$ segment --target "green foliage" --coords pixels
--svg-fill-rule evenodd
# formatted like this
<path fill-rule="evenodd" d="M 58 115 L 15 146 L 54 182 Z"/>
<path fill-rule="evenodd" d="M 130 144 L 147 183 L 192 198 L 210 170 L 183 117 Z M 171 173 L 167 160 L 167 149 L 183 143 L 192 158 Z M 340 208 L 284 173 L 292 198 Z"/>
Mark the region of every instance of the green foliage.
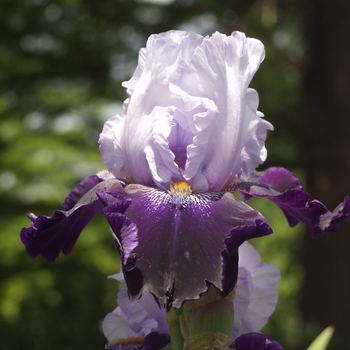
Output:
<path fill-rule="evenodd" d="M 307 349 L 308 350 L 326 350 L 334 331 L 334 328 L 330 326 L 325 329 L 313 342 Z"/>

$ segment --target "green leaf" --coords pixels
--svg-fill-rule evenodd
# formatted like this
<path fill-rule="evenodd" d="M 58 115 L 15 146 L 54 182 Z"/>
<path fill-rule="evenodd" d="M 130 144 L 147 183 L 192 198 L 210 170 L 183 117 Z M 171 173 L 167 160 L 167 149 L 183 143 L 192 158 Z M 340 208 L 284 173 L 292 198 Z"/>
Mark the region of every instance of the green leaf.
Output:
<path fill-rule="evenodd" d="M 334 331 L 334 327 L 330 326 L 329 326 L 322 332 L 318 335 L 318 336 L 307 349 L 308 350 L 326 350 Z"/>

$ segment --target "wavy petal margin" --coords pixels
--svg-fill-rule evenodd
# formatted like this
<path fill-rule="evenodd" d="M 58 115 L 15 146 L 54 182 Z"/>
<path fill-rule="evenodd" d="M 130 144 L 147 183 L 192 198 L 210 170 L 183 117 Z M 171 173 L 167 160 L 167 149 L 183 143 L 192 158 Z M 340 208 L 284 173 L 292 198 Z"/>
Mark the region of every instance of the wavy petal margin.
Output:
<path fill-rule="evenodd" d="M 309 194 L 303 190 L 300 179 L 285 168 L 277 167 L 271 167 L 253 177 L 250 181 L 236 182 L 224 189 L 227 191 L 234 191 L 241 192 L 247 201 L 251 196 L 267 198 L 276 204 L 281 208 L 287 219 L 290 226 L 295 226 L 298 222 L 302 222 L 312 228 L 312 237 L 322 236 L 323 234 L 335 231 L 340 222 L 347 218 L 350 214 L 350 197 L 345 197 L 343 202 L 337 206 L 333 212 L 329 211 L 324 204 L 317 200 L 309 201 Z"/>
<path fill-rule="evenodd" d="M 80 234 L 83 229 L 97 214 L 103 210 L 104 206 L 95 192 L 109 190 L 113 191 L 122 186 L 122 182 L 116 179 L 112 179 L 104 174 L 99 176 L 94 175 L 84 179 L 73 189 L 64 202 L 63 207 L 64 210 L 57 210 L 52 217 L 44 215 L 37 216 L 30 212 L 28 216 L 32 221 L 31 227 L 22 229 L 20 235 L 21 240 L 25 246 L 29 255 L 33 258 L 40 254 L 49 261 L 53 261 L 57 259 L 61 251 L 66 255 L 69 255 Z"/>

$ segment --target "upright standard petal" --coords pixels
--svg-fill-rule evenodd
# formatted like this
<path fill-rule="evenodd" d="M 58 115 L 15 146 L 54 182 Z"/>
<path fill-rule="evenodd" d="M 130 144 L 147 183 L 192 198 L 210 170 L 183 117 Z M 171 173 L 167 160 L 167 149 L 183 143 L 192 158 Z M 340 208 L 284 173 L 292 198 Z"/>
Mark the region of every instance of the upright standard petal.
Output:
<path fill-rule="evenodd" d="M 249 207 L 230 193 L 217 193 L 191 194 L 190 187 L 184 183 L 177 183 L 169 192 L 138 185 L 129 185 L 118 191 L 125 199 L 132 199 L 126 210 L 118 205 L 106 204 L 105 215 L 114 233 L 122 255 L 122 261 L 125 279 L 132 297 L 137 298 L 143 290 L 152 292 L 166 306 L 180 307 L 185 300 L 197 298 L 207 290 L 208 282 L 213 284 L 225 294 L 234 288 L 237 278 L 235 257 L 239 246 L 247 239 L 273 233 L 261 214 Z"/>
<path fill-rule="evenodd" d="M 124 84 L 130 96 L 124 103 L 125 122 L 121 122 L 119 116 L 108 121 L 100 137 L 100 147 L 103 160 L 115 177 L 132 176 L 136 183 L 149 186 L 154 183 L 158 188 L 167 189 L 176 181 L 186 181 L 191 185 L 195 192 L 218 191 L 235 175 L 248 176 L 266 157 L 265 141 L 267 130 L 272 129 L 272 125 L 261 118 L 262 114 L 257 112 L 258 102 L 258 95 L 256 91 L 247 87 L 264 57 L 264 49 L 262 43 L 255 39 L 247 39 L 243 33 L 235 32 L 230 37 L 217 33 L 205 38 L 176 30 L 158 35 L 153 35 L 149 38 L 146 48 L 140 51 L 139 64 L 132 79 Z"/>
<path fill-rule="evenodd" d="M 202 44 L 198 46 L 194 52 L 192 60 L 181 64 L 170 78 L 170 88 L 173 93 L 180 96 L 183 102 L 182 112 L 185 116 L 186 123 L 180 119 L 178 123 L 185 129 L 187 124 L 193 127 L 189 130 L 193 133 L 193 142 L 187 146 L 187 160 L 185 169 L 182 173 L 184 177 L 198 192 L 207 191 L 220 191 L 227 182 L 235 175 L 251 173 L 266 157 L 265 143 L 267 129 L 272 129 L 272 125 L 261 118 L 262 114 L 257 112 L 258 102 L 258 95 L 256 91 L 248 88 L 250 81 L 264 57 L 264 49 L 262 43 L 258 40 L 246 38 L 244 34 L 239 32 L 235 32 L 229 37 L 216 32 L 211 38 L 205 38 Z"/>

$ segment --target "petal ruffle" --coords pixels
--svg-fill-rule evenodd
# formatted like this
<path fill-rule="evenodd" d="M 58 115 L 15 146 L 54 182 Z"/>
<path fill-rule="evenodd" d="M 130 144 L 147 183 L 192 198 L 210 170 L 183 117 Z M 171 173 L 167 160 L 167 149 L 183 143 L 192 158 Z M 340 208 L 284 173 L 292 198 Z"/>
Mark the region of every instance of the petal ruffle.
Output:
<path fill-rule="evenodd" d="M 277 287 L 280 277 L 280 271 L 276 266 L 271 264 L 261 263 L 261 259 L 259 254 L 249 242 L 244 242 L 239 249 L 239 268 L 236 295 L 234 301 L 234 326 L 230 338 L 231 342 L 240 335 L 249 332 L 259 332 L 266 324 L 268 319 L 275 309 L 278 298 Z"/>
<path fill-rule="evenodd" d="M 27 215 L 32 221 L 31 227 L 22 229 L 20 237 L 27 250 L 28 254 L 33 258 L 40 254 L 49 261 L 53 261 L 57 259 L 61 250 L 65 255 L 69 255 L 75 243 L 84 227 L 91 221 L 93 217 L 103 210 L 104 206 L 95 193 L 99 190 L 116 190 L 116 188 L 121 187 L 121 181 L 116 179 L 112 179 L 104 173 L 100 176 L 95 176 L 87 177 L 79 183 L 67 197 L 63 205 L 64 210 L 57 210 L 51 218 L 45 215 L 36 216 L 32 213 Z"/>
<path fill-rule="evenodd" d="M 249 176 L 254 169 L 266 159 L 265 142 L 267 131 L 273 128 L 257 110 L 259 101 L 257 92 L 248 86 L 265 55 L 263 44 L 256 39 L 246 38 L 243 33 L 235 32 L 228 36 L 216 32 L 210 37 L 205 37 L 180 31 L 170 31 L 157 35 L 153 35 L 148 39 L 146 49 L 140 49 L 138 66 L 132 78 L 123 84 L 130 96 L 124 103 L 124 121 L 118 115 L 106 122 L 99 141 L 103 161 L 116 177 L 132 176 L 137 183 L 149 186 L 155 185 L 161 189 L 168 189 L 174 181 L 187 181 L 196 192 L 218 191 L 235 175 Z"/>
<path fill-rule="evenodd" d="M 111 313 L 107 315 L 103 323 L 103 330 L 106 337 L 109 341 L 130 336 L 140 336 L 144 337 L 151 332 L 156 331 L 160 333 L 169 334 L 169 330 L 164 309 L 160 308 L 152 294 L 148 292 L 144 292 L 141 298 L 130 302 L 126 285 L 124 284 L 118 293 L 117 301 L 118 307 Z M 125 332 L 119 325 L 121 318 L 125 321 L 130 332 Z M 124 279 L 121 273 L 110 277 L 117 279 L 117 280 L 124 283 Z"/>
<path fill-rule="evenodd" d="M 272 231 L 261 214 L 251 208 L 230 193 L 210 193 L 187 195 L 170 191 L 166 192 L 140 185 L 128 185 L 119 192 L 125 199 L 131 199 L 131 204 L 125 211 L 117 205 L 109 206 L 106 201 L 105 215 L 114 233 L 121 251 L 124 274 L 129 292 L 133 298 L 137 298 L 143 290 L 149 291 L 158 297 L 160 303 L 169 306 L 180 307 L 184 300 L 195 299 L 207 290 L 207 282 L 211 283 L 225 293 L 231 290 L 236 283 L 237 273 L 235 266 L 238 246 L 249 238 L 270 234 Z"/>
<path fill-rule="evenodd" d="M 276 204 L 281 208 L 287 219 L 290 226 L 295 226 L 298 222 L 302 222 L 312 228 L 312 236 L 316 237 L 335 230 L 339 223 L 350 215 L 350 197 L 346 197 L 343 202 L 337 206 L 333 212 L 329 211 L 324 204 L 317 200 L 309 201 L 309 194 L 303 190 L 300 180 L 293 174 L 284 168 L 276 167 L 272 167 L 246 181 L 233 183 L 226 190 L 241 192 L 247 200 L 252 196 L 267 198 Z"/>
<path fill-rule="evenodd" d="M 258 96 L 257 91 L 247 88 L 255 72 L 265 56 L 264 48 L 261 42 L 255 39 L 246 38 L 243 33 L 235 32 L 229 37 L 216 32 L 210 37 L 205 38 L 202 44 L 197 47 L 193 54 L 192 60 L 185 62 L 178 67 L 169 79 L 171 91 L 183 100 L 182 112 L 186 117 L 187 123 L 192 124 L 193 142 L 187 146 L 188 160 L 182 176 L 194 187 L 197 192 L 212 191 L 219 191 L 229 179 L 238 174 L 249 174 L 266 159 L 265 139 L 268 130 L 273 128 L 271 124 L 261 118 L 263 115 L 257 111 L 258 103 Z M 183 123 L 179 120 L 180 125 L 184 128 Z"/>

